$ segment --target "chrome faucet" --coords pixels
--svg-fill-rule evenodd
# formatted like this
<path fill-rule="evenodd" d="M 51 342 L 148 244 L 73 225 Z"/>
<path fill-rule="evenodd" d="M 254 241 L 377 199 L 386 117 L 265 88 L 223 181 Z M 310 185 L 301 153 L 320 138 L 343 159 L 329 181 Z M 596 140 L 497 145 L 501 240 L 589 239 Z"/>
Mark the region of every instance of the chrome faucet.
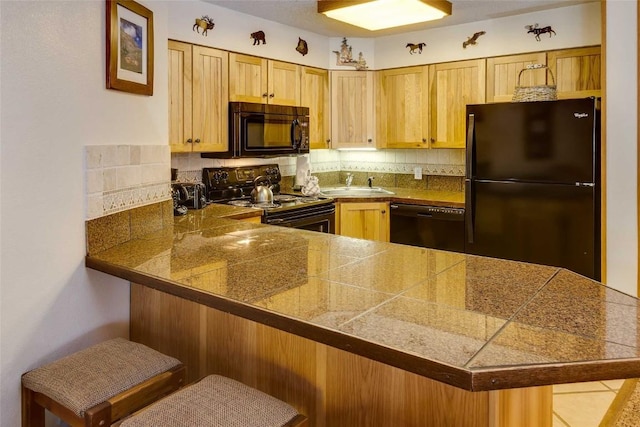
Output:
<path fill-rule="evenodd" d="M 353 174 L 349 173 L 347 173 L 346 182 L 346 186 L 349 187 L 351 186 L 353 179 Z"/>
<path fill-rule="evenodd" d="M 372 188 L 372 185 L 374 178 L 375 177 L 371 176 L 367 178 L 368 186 L 370 188 Z"/>

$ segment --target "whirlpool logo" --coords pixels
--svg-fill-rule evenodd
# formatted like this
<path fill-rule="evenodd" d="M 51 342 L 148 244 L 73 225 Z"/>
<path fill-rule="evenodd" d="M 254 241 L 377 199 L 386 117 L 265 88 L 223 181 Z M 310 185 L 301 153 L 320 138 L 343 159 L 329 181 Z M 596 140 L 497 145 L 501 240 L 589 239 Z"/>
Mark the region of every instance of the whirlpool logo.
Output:
<path fill-rule="evenodd" d="M 574 115 L 574 117 L 579 119 L 581 118 L 585 118 L 589 117 L 589 114 L 587 113 L 581 113 L 575 112 Z"/>

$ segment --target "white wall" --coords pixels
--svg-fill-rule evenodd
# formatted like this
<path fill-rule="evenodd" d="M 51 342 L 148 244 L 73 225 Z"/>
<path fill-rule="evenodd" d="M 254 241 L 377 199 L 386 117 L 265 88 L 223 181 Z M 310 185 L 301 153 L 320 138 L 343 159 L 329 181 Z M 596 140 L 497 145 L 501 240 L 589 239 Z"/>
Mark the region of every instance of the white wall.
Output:
<path fill-rule="evenodd" d="M 574 6 L 524 14 L 516 16 L 434 29 L 378 38 L 375 47 L 375 65 L 379 69 L 497 56 L 519 53 L 542 51 L 584 46 L 597 45 L 601 44 L 600 3 L 589 3 Z M 536 23 L 545 26 L 551 26 L 557 34 L 550 37 L 546 34 L 541 35 L 541 41 L 536 41 L 533 34 L 528 34 L 524 26 Z M 486 31 L 485 35 L 479 37 L 476 45 L 463 48 L 461 43 L 478 31 Z M 409 54 L 406 43 L 427 43 L 421 54 Z"/>
<path fill-rule="evenodd" d="M 84 222 L 84 145 L 167 144 L 167 3 L 141 1 L 154 11 L 155 27 L 155 89 L 152 98 L 105 89 L 105 1 L 0 1 L 2 54 L 0 108 L 1 112 L 0 185 L 2 197 L 0 235 L 1 290 L 0 323 L 1 426 L 11 427 L 20 425 L 20 375 L 29 369 L 104 339 L 128 334 L 129 299 L 127 282 L 84 268 L 85 243 Z"/>
<path fill-rule="evenodd" d="M 637 216 L 637 97 L 637 41 L 638 37 L 637 6 L 636 1 L 607 1 L 607 31 L 606 38 L 607 46 L 606 69 L 607 81 L 606 96 L 607 119 L 606 188 L 607 220 L 606 224 L 607 252 L 607 285 L 632 295 L 637 295 L 638 243 Z"/>

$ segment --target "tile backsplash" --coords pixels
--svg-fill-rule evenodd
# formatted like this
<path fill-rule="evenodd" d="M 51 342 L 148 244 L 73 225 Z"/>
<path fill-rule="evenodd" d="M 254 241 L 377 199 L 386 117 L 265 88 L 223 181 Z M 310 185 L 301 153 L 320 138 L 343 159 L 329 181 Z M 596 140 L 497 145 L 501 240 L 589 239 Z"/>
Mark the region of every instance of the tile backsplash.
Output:
<path fill-rule="evenodd" d="M 382 172 L 398 174 L 414 174 L 415 167 L 421 167 L 423 175 L 448 176 L 462 177 L 465 173 L 464 165 L 465 159 L 464 149 L 453 149 L 423 150 L 413 149 L 366 151 L 340 151 L 328 150 L 312 150 L 309 156 L 312 173 L 318 173 L 346 171 L 365 172 Z M 171 167 L 178 169 L 178 180 L 192 182 L 201 181 L 201 168 L 206 167 L 219 167 L 243 165 L 253 165 L 277 162 L 283 176 L 293 176 L 296 172 L 296 157 L 237 159 L 205 159 L 194 153 L 172 154 Z"/>
<path fill-rule="evenodd" d="M 86 199 L 85 215 L 86 219 L 93 219 L 133 208 L 171 199 L 170 176 L 171 160 L 170 147 L 165 145 L 97 145 L 95 146 L 85 146 L 85 191 Z"/>

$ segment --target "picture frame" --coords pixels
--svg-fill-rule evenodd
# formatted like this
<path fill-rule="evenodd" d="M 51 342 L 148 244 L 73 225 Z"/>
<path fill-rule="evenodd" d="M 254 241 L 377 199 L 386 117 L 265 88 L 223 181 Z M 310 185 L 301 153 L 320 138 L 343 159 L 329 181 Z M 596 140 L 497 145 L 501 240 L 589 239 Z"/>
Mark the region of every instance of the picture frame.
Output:
<path fill-rule="evenodd" d="M 153 92 L 154 62 L 154 44 L 153 15 L 152 11 L 132 0 L 106 0 L 106 87 L 110 89 L 151 96 Z"/>

